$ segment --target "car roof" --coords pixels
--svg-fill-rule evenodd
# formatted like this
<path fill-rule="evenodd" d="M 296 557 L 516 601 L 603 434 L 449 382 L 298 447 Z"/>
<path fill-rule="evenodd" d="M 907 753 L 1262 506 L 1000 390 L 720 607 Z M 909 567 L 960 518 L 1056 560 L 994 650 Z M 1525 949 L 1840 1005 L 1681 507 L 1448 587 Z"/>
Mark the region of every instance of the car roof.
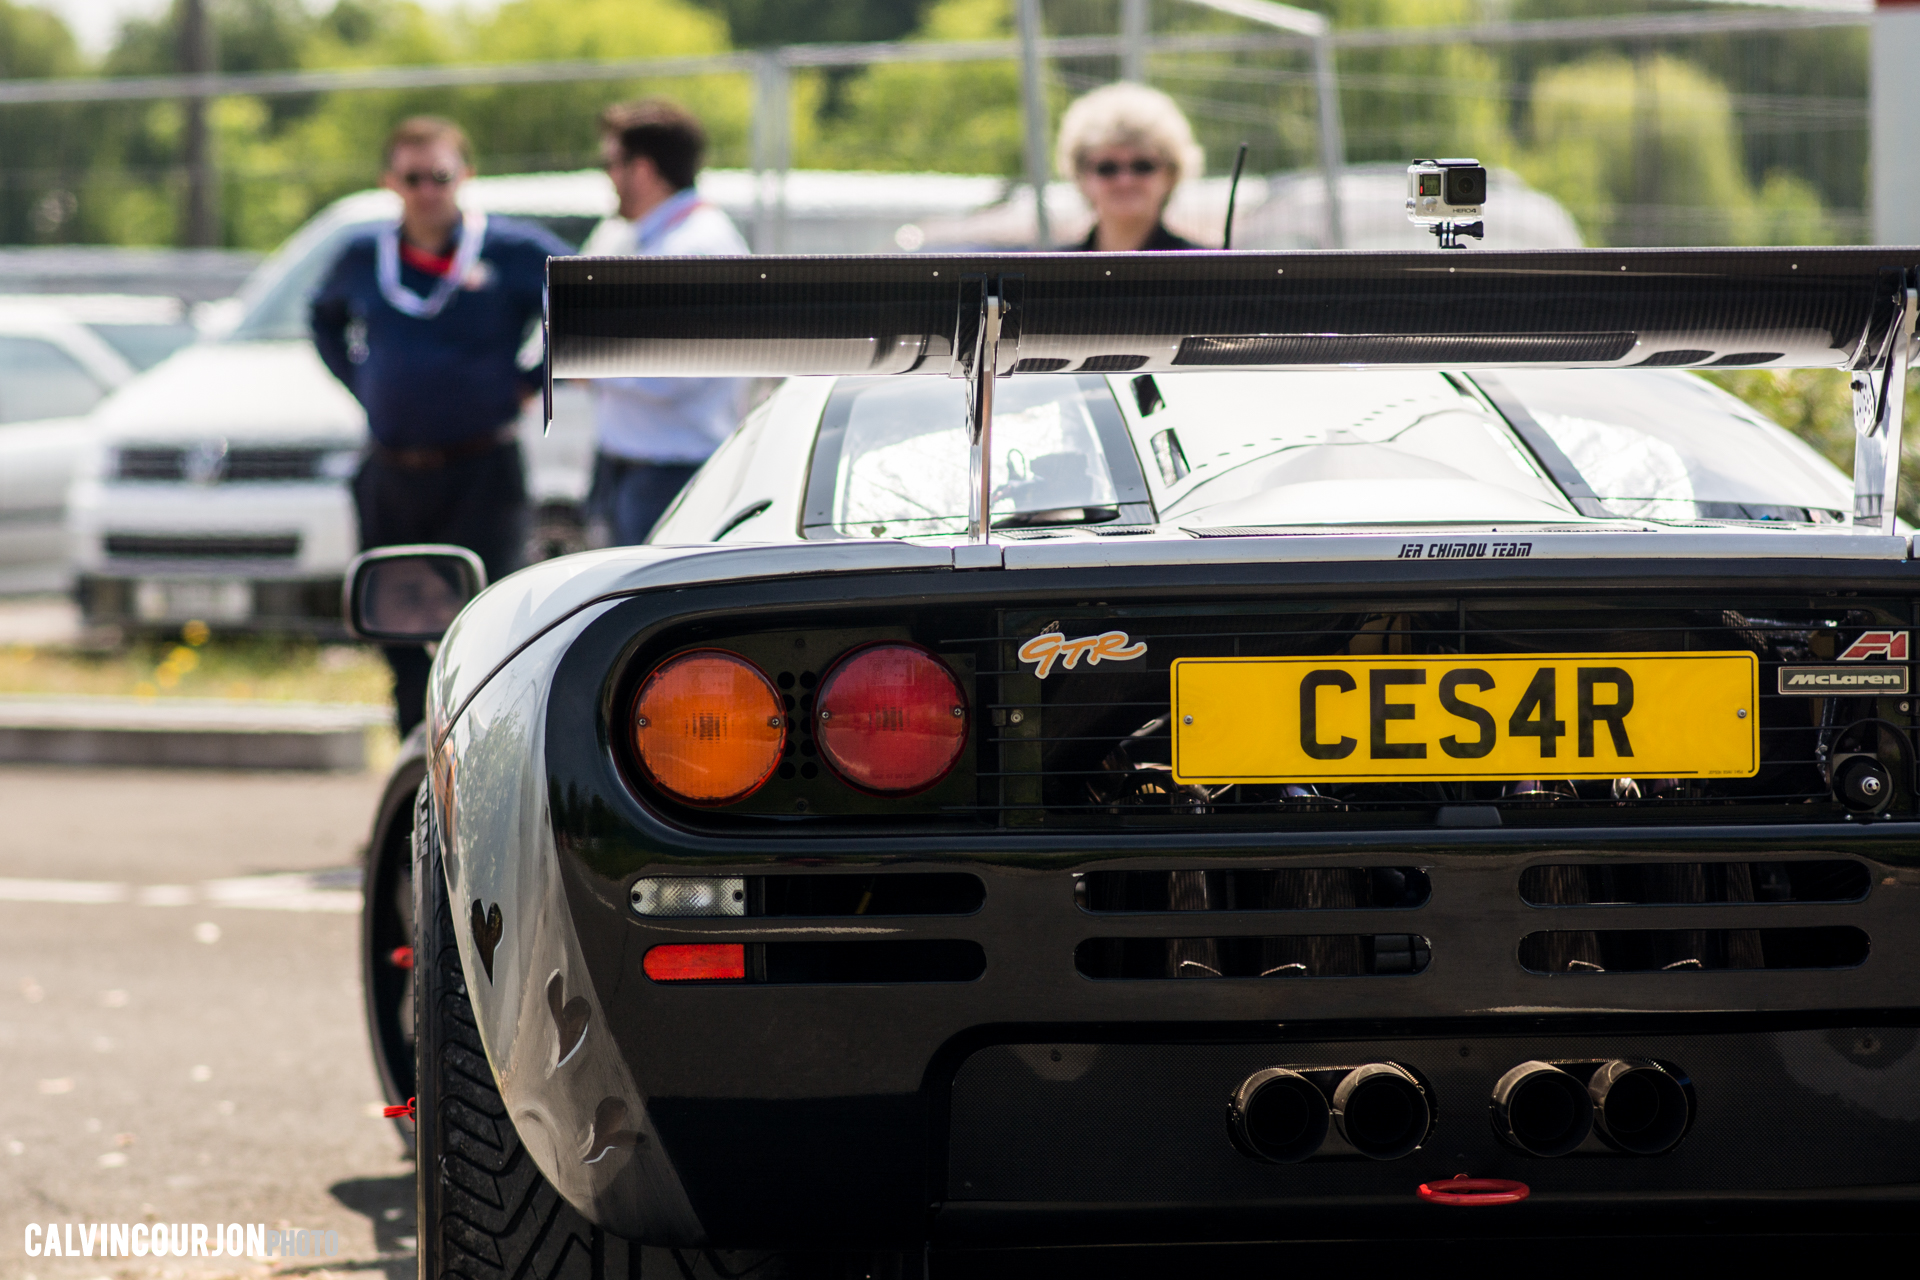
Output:
<path fill-rule="evenodd" d="M 93 325 L 142 324 L 146 325 L 186 323 L 188 317 L 185 305 L 178 297 L 111 293 L 86 293 L 82 294 L 0 294 L 0 312 L 26 310 L 50 311 L 78 324 Z"/>

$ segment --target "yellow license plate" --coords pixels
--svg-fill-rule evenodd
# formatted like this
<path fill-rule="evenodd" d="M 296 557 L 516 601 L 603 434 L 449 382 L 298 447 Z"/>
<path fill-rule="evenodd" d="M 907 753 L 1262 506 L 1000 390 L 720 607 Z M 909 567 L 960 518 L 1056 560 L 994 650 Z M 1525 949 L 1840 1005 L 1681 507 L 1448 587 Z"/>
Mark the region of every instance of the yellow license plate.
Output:
<path fill-rule="evenodd" d="M 1181 783 L 1353 782 L 1644 777 L 1750 777 L 1759 763 L 1757 660 L 1751 652 L 1735 651 L 1416 658 L 1180 658 L 1171 667 L 1174 776 Z"/>

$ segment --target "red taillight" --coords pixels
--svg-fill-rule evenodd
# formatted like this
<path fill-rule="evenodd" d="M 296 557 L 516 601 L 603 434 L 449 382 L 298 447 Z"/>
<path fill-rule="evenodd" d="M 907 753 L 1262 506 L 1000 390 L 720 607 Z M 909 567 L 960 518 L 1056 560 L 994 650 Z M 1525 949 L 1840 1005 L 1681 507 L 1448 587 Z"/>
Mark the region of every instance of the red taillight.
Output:
<path fill-rule="evenodd" d="M 786 732 L 783 699 L 759 670 L 743 658 L 723 650 L 696 650 L 673 657 L 649 674 L 636 696 L 633 715 L 633 742 L 639 761 L 653 781 L 675 797 L 695 804 L 718 805 L 741 799 L 762 785 L 780 762 Z"/>
<path fill-rule="evenodd" d="M 745 976 L 745 949 L 743 944 L 677 944 L 652 947 L 643 958 L 643 972 L 655 982 L 743 980 Z"/>
<path fill-rule="evenodd" d="M 942 779 L 958 759 L 967 735 L 966 699 L 949 669 L 929 652 L 909 644 L 883 643 L 860 648 L 841 659 L 822 681 L 815 705 L 815 736 L 824 759 L 837 775 L 853 786 L 871 792 L 895 794 L 922 791 Z"/>

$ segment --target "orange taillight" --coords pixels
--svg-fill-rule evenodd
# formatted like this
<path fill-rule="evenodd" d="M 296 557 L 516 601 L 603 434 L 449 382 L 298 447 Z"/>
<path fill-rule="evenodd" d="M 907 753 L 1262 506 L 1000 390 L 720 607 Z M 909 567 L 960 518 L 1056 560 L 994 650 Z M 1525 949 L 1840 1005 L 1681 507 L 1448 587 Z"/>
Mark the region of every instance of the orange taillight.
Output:
<path fill-rule="evenodd" d="M 634 703 L 633 742 L 641 766 L 656 784 L 678 799 L 701 805 L 719 805 L 741 799 L 759 787 L 779 764 L 785 740 L 786 720 L 782 699 L 764 675 L 748 661 L 727 651 L 708 649 L 680 654 L 657 667 L 643 682 Z"/>

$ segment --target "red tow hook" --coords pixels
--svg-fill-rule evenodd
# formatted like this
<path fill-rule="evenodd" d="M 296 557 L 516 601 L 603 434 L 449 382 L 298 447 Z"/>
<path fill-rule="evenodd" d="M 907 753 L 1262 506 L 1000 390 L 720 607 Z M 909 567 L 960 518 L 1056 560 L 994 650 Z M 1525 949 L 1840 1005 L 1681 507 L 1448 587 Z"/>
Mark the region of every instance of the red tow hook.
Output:
<path fill-rule="evenodd" d="M 1420 1199 L 1437 1204 L 1460 1206 L 1511 1204 L 1527 1199 L 1531 1192 L 1527 1184 L 1515 1180 L 1475 1178 L 1463 1173 L 1445 1182 L 1420 1185 L 1417 1193 Z"/>
<path fill-rule="evenodd" d="M 409 1098 L 408 1102 L 401 1106 L 388 1106 L 383 1108 L 382 1116 L 389 1119 L 402 1117 L 412 1120 L 416 1120 L 416 1098 Z M 1421 1194 L 1425 1193 L 1424 1187 Z"/>
<path fill-rule="evenodd" d="M 414 968 L 414 949 L 410 946 L 401 946 L 393 949 L 388 956 L 389 963 L 396 968 L 407 970 Z"/>

